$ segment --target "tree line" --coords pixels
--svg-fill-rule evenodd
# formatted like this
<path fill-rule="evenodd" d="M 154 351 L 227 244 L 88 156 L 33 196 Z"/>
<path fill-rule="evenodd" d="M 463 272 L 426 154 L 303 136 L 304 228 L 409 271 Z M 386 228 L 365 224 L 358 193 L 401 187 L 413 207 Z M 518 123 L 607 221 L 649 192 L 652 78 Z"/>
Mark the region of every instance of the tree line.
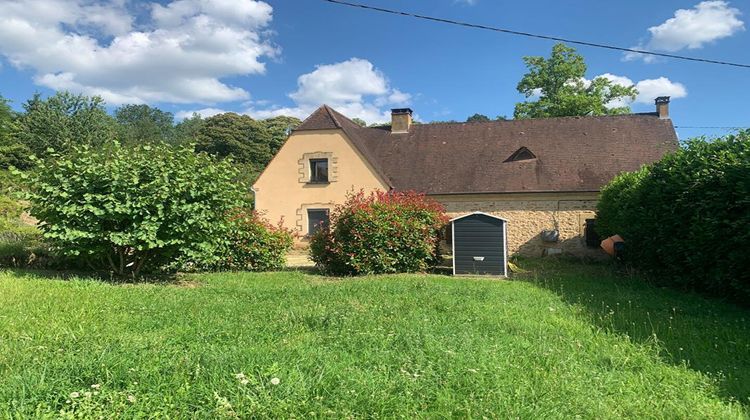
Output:
<path fill-rule="evenodd" d="M 172 113 L 144 104 L 131 104 L 118 107 L 110 115 L 102 98 L 74 94 L 67 92 L 59 92 L 47 98 L 36 94 L 24 104 L 22 112 L 14 112 L 7 101 L 0 96 L 0 170 L 12 167 L 27 169 L 33 165 L 32 156 L 42 160 L 54 153 L 64 153 L 76 146 L 85 145 L 99 147 L 114 141 L 124 145 L 137 145 L 161 143 L 175 146 L 193 144 L 196 151 L 202 151 L 220 158 L 230 158 L 252 178 L 261 171 L 283 144 L 290 131 L 300 125 L 300 120 L 293 117 L 282 116 L 261 120 L 256 120 L 246 115 L 226 113 L 204 118 L 197 114 L 178 122 Z"/>

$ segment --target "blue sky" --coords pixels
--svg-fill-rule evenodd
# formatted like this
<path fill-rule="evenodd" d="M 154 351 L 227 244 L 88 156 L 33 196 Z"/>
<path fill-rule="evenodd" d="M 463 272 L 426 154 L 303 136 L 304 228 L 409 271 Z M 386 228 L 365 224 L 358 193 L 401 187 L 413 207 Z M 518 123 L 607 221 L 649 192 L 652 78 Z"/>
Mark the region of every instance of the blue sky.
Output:
<path fill-rule="evenodd" d="M 514 104 L 524 98 L 514 88 L 526 70 L 521 59 L 525 55 L 549 55 L 553 42 L 446 25 L 338 6 L 319 0 L 287 0 L 260 2 L 249 0 L 183 0 L 155 2 L 74 0 L 0 1 L 0 92 L 17 108 L 36 91 L 47 94 L 59 89 L 102 95 L 112 107 L 129 102 L 148 103 L 182 116 L 196 110 L 206 115 L 222 111 L 244 112 L 259 118 L 286 113 L 303 117 L 324 101 L 349 116 L 372 122 L 385 119 L 391 107 L 411 106 L 421 121 L 463 119 L 474 113 L 512 116 Z M 422 0 L 418 1 L 356 0 L 371 5 L 549 35 L 750 64 L 750 35 L 746 29 L 750 6 L 746 1 L 645 1 L 605 2 L 589 0 L 517 2 L 481 0 Z M 620 83 L 635 84 L 643 93 L 632 106 L 635 112 L 652 111 L 654 96 L 672 95 L 671 114 L 676 126 L 748 126 L 747 99 L 750 89 L 750 69 L 687 62 L 670 59 L 646 60 L 611 51 L 578 46 L 589 66 L 587 78 L 604 75 Z M 725 130 L 677 128 L 681 138 L 724 134 Z"/>

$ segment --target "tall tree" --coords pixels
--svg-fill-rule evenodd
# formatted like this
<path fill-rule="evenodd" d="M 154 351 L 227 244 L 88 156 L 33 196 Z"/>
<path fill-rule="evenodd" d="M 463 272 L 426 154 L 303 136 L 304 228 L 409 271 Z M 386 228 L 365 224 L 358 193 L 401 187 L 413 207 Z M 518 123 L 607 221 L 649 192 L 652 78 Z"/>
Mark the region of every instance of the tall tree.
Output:
<path fill-rule="evenodd" d="M 490 118 L 485 115 L 477 113 L 475 113 L 475 114 L 467 118 L 466 122 L 486 122 L 491 121 Z"/>
<path fill-rule="evenodd" d="M 174 133 L 174 142 L 178 144 L 192 143 L 197 141 L 198 135 L 205 122 L 201 115 L 194 112 L 192 116 L 184 119 L 175 126 Z"/>
<path fill-rule="evenodd" d="M 114 113 L 115 120 L 117 121 L 120 140 L 126 143 L 135 144 L 133 143 L 166 142 L 173 142 L 175 131 L 173 114 L 144 104 L 137 105 L 129 104 L 117 108 Z"/>
<path fill-rule="evenodd" d="M 367 127 L 367 122 L 359 118 L 352 118 L 352 122 L 353 122 L 361 127 Z"/>
<path fill-rule="evenodd" d="M 86 144 L 97 146 L 112 140 L 116 137 L 116 125 L 112 117 L 107 114 L 103 100 L 99 97 L 89 97 L 81 95 L 75 95 L 68 92 L 59 92 L 45 100 L 38 93 L 24 105 L 25 112 L 19 119 L 19 140 L 40 158 L 47 155 L 47 149 L 51 148 L 60 151 L 67 151 L 74 145 Z"/>
<path fill-rule="evenodd" d="M 629 106 L 613 106 L 628 99 L 634 100 L 638 92 L 634 86 L 627 87 L 615 84 L 607 78 L 598 77 L 591 81 L 584 79 L 587 68 L 583 57 L 577 53 L 575 49 L 562 44 L 556 44 L 553 48 L 550 58 L 538 56 L 529 56 L 522 58 L 530 72 L 525 74 L 517 86 L 517 90 L 528 98 L 538 96 L 537 100 L 527 101 L 516 104 L 514 115 L 516 119 L 588 115 L 608 115 L 630 113 Z"/>
<path fill-rule="evenodd" d="M 9 105 L 9 101 L 0 96 L 0 169 L 6 169 L 12 166 L 21 169 L 25 169 L 31 165 L 31 160 L 29 159 L 31 152 L 25 145 L 19 142 L 18 136 L 17 115 Z"/>
<path fill-rule="evenodd" d="M 272 155 L 275 155 L 284 143 L 292 131 L 302 123 L 298 118 L 286 116 L 278 116 L 261 121 L 267 128 L 271 135 L 270 151 Z"/>
<path fill-rule="evenodd" d="M 210 154 L 221 157 L 232 157 L 235 162 L 246 164 L 252 164 L 255 169 L 259 169 L 265 166 L 271 158 L 272 154 L 270 145 L 273 139 L 271 133 L 263 122 L 255 120 L 248 116 L 234 113 L 223 113 L 205 119 L 203 126 L 199 129 L 196 144 L 196 151 L 204 151 Z"/>

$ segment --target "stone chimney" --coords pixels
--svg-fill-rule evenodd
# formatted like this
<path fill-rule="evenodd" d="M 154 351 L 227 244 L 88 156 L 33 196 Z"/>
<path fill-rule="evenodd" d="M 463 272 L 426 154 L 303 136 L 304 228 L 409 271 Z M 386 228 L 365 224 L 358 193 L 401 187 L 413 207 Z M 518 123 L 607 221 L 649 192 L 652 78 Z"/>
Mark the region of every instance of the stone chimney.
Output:
<path fill-rule="evenodd" d="M 670 96 L 662 96 L 655 99 L 656 111 L 660 119 L 669 119 L 669 110 Z"/>
<path fill-rule="evenodd" d="M 400 108 L 398 109 L 392 109 L 392 114 L 391 133 L 397 134 L 398 133 L 408 133 L 412 122 L 412 113 L 413 111 L 409 108 Z"/>

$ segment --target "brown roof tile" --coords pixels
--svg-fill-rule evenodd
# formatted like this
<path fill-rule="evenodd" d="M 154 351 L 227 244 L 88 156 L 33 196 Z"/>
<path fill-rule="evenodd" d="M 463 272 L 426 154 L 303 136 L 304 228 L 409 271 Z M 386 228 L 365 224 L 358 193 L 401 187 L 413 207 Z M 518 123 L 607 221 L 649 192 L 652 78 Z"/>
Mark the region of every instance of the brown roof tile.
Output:
<path fill-rule="evenodd" d="M 330 117 L 326 119 L 319 108 L 298 130 L 318 129 L 313 122 L 321 121 L 322 126 L 330 128 L 331 121 L 344 131 L 359 150 L 391 187 L 401 190 L 414 190 L 431 194 L 573 191 L 597 191 L 617 174 L 638 169 L 641 165 L 654 162 L 678 147 L 678 142 L 671 120 L 659 118 L 653 114 L 635 114 L 616 116 L 590 116 L 466 123 L 413 124 L 409 133 L 391 134 L 389 127 L 361 128 L 344 116 L 327 107 L 322 107 Z M 505 161 L 523 146 L 537 158 L 517 161 Z"/>

